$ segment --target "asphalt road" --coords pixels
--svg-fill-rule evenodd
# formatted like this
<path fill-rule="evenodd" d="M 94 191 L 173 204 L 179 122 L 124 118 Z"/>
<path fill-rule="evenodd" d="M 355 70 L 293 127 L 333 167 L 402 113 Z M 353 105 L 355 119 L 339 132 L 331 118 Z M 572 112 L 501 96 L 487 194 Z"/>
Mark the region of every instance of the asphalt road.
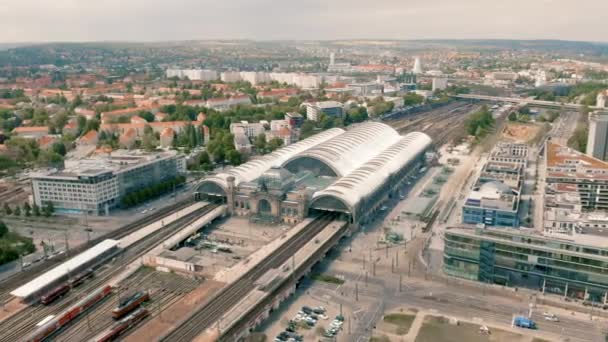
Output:
<path fill-rule="evenodd" d="M 370 334 L 374 323 L 378 320 L 383 311 L 404 307 L 435 311 L 439 314 L 466 318 L 483 322 L 498 324 L 510 325 L 514 315 L 527 314 L 529 309 L 529 301 L 522 301 L 507 297 L 481 293 L 478 289 L 459 286 L 456 280 L 450 280 L 448 284 L 444 283 L 426 281 L 403 276 L 402 291 L 399 291 L 399 274 L 377 273 L 376 277 L 368 277 L 367 286 L 360 274 L 338 271 L 344 277 L 347 282 L 339 288 L 334 286 L 317 282 L 310 291 L 316 295 L 325 298 L 329 296 L 355 301 L 355 290 L 360 298 L 372 298 L 374 303 L 368 310 L 360 311 L 356 320 L 359 324 L 353 329 L 354 336 L 365 336 Z M 542 308 L 533 309 L 532 317 L 536 322 L 540 332 L 548 332 L 566 337 L 571 341 L 603 341 L 602 324 L 596 321 L 591 321 L 587 315 L 577 314 L 574 318 L 566 315 L 559 315 L 560 322 L 544 321 Z M 356 291 L 354 283 L 358 283 Z"/>

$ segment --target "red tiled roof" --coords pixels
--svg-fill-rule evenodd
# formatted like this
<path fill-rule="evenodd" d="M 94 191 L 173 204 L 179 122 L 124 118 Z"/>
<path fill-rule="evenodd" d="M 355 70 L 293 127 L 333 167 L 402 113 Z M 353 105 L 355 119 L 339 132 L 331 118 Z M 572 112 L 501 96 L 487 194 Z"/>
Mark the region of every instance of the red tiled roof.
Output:
<path fill-rule="evenodd" d="M 168 136 L 174 136 L 174 130 L 170 127 L 166 127 L 160 134 L 161 137 Z"/>
<path fill-rule="evenodd" d="M 48 132 L 48 127 L 46 126 L 31 126 L 27 127 L 21 126 L 22 127 L 18 127 L 14 128 L 12 132 L 15 133 L 20 133 L 39 132 Z"/>

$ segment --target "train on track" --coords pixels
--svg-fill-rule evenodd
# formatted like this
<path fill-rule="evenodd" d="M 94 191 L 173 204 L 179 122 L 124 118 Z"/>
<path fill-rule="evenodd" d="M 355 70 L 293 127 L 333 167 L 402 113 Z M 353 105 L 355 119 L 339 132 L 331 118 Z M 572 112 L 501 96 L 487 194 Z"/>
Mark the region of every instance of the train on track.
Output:
<path fill-rule="evenodd" d="M 89 278 L 93 278 L 94 272 L 92 268 L 89 268 L 78 274 L 73 278 L 68 281 L 69 284 L 72 288 L 77 287 L 83 283 L 83 282 Z"/>
<path fill-rule="evenodd" d="M 123 299 L 121 299 L 118 306 L 112 310 L 112 317 L 115 319 L 120 319 L 132 311 L 137 308 L 143 303 L 150 299 L 149 293 L 146 291 L 138 291 L 132 295 L 128 296 Z"/>
<path fill-rule="evenodd" d="M 64 311 L 40 326 L 23 340 L 27 342 L 38 342 L 43 341 L 51 335 L 68 324 L 81 314 L 108 296 L 112 291 L 112 287 L 108 285 L 95 291 L 79 301 Z"/>
<path fill-rule="evenodd" d="M 141 321 L 146 318 L 149 314 L 148 310 L 142 307 L 141 307 L 122 319 L 113 326 L 96 336 L 92 341 L 99 342 L 105 342 L 112 341 L 116 339 L 127 330 L 136 325 Z"/>
<path fill-rule="evenodd" d="M 40 302 L 45 305 L 48 305 L 64 295 L 72 289 L 82 284 L 87 279 L 92 277 L 94 273 L 93 269 L 90 268 L 78 274 L 66 282 L 54 288 L 45 294 L 40 297 Z"/>
<path fill-rule="evenodd" d="M 70 291 L 70 286 L 66 283 L 61 285 L 54 288 L 50 291 L 40 297 L 40 302 L 45 305 L 49 305 L 50 304 Z"/>

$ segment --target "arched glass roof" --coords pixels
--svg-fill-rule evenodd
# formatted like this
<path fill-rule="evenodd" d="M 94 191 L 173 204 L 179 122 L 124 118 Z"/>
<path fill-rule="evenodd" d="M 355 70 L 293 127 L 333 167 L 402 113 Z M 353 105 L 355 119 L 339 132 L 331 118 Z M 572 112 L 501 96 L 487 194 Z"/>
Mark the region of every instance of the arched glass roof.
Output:
<path fill-rule="evenodd" d="M 391 175 L 399 171 L 430 146 L 432 140 L 426 134 L 418 132 L 413 132 L 402 137 L 390 146 L 371 158 L 364 160 L 363 164 L 325 189 L 317 192 L 313 196 L 313 202 L 317 199 L 327 196 L 334 196 L 354 208 L 362 199 L 371 194 L 381 187 Z"/>
<path fill-rule="evenodd" d="M 390 146 L 399 141 L 400 135 L 392 128 L 385 124 L 377 122 L 365 122 L 349 130 L 342 134 L 317 145 L 292 157 L 282 165 L 286 168 L 289 163 L 303 157 L 313 158 L 320 161 L 328 166 L 335 172 L 338 177 L 343 177 Z"/>
<path fill-rule="evenodd" d="M 338 128 L 333 128 L 317 134 L 311 137 L 296 143 L 279 149 L 272 153 L 245 163 L 239 166 L 205 178 L 201 183 L 212 182 L 218 185 L 224 189 L 227 187 L 227 178 L 232 175 L 235 179 L 235 186 L 242 182 L 250 182 L 261 176 L 264 172 L 274 166 L 279 166 L 294 156 L 310 148 L 343 134 L 345 130 Z"/>

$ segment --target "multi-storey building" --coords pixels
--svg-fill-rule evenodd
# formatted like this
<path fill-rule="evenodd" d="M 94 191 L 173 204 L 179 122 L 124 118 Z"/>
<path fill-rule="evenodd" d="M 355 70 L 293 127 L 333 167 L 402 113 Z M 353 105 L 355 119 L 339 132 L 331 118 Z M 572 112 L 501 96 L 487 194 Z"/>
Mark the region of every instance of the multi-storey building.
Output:
<path fill-rule="evenodd" d="M 588 211 L 597 210 L 608 210 L 608 163 L 602 161 L 574 150 L 549 141 L 546 145 L 545 150 L 546 176 L 546 182 L 549 190 L 558 191 L 565 189 L 569 189 L 580 197 L 580 202 L 582 210 Z"/>
<path fill-rule="evenodd" d="M 115 151 L 110 155 L 100 156 L 95 158 L 78 160 L 73 162 L 66 162 L 65 169 L 31 177 L 34 201 L 40 207 L 46 206 L 50 202 L 58 212 L 71 213 L 86 213 L 94 215 L 107 215 L 111 209 L 119 205 L 122 197 L 126 194 L 140 190 L 160 182 L 174 178 L 185 173 L 185 161 L 183 157 L 175 152 L 153 153 Z"/>
<path fill-rule="evenodd" d="M 342 117 L 344 111 L 343 104 L 339 102 L 335 101 L 324 101 L 322 102 L 310 103 L 306 105 L 307 113 L 307 119 L 313 121 L 319 121 L 321 114 L 324 114 L 331 117 Z"/>
<path fill-rule="evenodd" d="M 596 112 L 589 115 L 589 130 L 587 140 L 586 152 L 588 155 L 601 160 L 608 160 L 608 112 Z"/>
<path fill-rule="evenodd" d="M 520 144 L 498 144 L 491 152 L 487 162 L 483 167 L 479 176 L 463 206 L 463 223 L 470 224 L 483 224 L 489 226 L 504 226 L 516 228 L 520 226 L 519 209 L 520 197 L 527 157 L 527 146 Z"/>
<path fill-rule="evenodd" d="M 604 302 L 608 291 L 608 249 L 594 238 L 581 236 L 584 241 L 546 237 L 531 233 L 505 229 L 470 229 L 455 228 L 447 229 L 444 235 L 444 272 L 449 275 L 483 282 L 515 287 L 526 287 L 591 301 Z"/>
<path fill-rule="evenodd" d="M 218 76 L 217 71 L 213 70 L 195 69 L 167 69 L 166 74 L 167 78 L 177 77 L 181 79 L 187 78 L 191 80 L 204 81 L 210 81 L 217 80 Z"/>

